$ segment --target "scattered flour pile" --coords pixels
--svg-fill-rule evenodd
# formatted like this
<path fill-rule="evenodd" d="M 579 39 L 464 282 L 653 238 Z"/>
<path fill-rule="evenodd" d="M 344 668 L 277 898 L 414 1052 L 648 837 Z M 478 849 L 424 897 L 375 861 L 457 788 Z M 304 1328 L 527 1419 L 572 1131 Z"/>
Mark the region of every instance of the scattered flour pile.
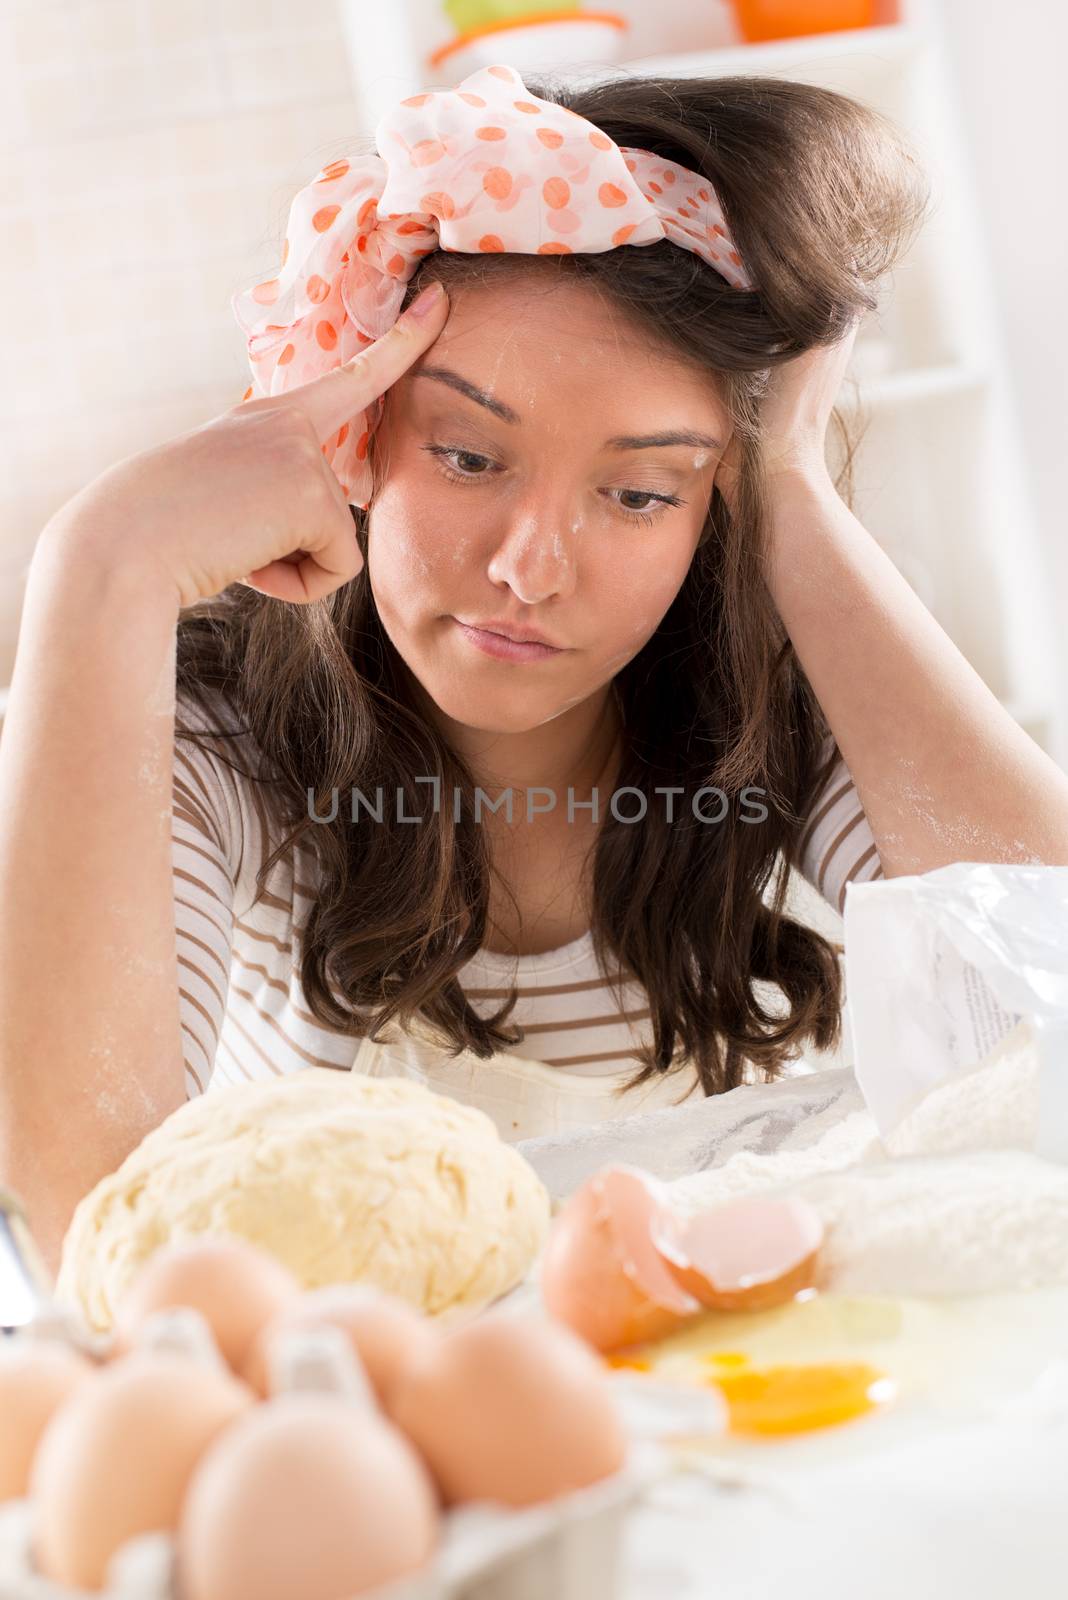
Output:
<path fill-rule="evenodd" d="M 740 1152 L 719 1167 L 672 1183 L 673 1200 L 683 1212 L 702 1211 L 738 1194 L 787 1189 L 811 1202 L 828 1228 L 819 1285 L 844 1292 L 919 1295 L 993 1293 L 1068 1284 L 1068 1169 L 1031 1154 L 1037 1120 L 1037 1056 L 1029 1030 L 1022 1023 L 975 1071 L 932 1090 L 883 1144 L 868 1113 L 853 1113 L 807 1149 L 762 1155 Z"/>

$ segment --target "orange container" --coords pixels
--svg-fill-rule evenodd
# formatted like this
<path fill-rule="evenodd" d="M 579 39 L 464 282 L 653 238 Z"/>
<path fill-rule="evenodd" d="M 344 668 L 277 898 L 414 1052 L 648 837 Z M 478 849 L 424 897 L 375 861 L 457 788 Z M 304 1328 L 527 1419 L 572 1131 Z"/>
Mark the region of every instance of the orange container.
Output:
<path fill-rule="evenodd" d="M 873 26 L 875 9 L 874 0 L 731 0 L 743 38 L 748 42 L 754 42 Z"/>

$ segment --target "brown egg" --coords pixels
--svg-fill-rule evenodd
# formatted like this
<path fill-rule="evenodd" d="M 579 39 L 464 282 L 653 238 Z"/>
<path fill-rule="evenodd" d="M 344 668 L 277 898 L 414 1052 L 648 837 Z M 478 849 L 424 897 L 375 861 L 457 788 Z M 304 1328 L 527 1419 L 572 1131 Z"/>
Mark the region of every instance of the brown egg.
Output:
<path fill-rule="evenodd" d="M 116 1352 L 122 1354 L 134 1345 L 144 1320 L 157 1311 L 186 1305 L 200 1311 L 210 1325 L 224 1357 L 234 1371 L 240 1373 L 252 1342 L 262 1326 L 302 1289 L 294 1275 L 274 1257 L 241 1239 L 216 1237 L 165 1246 L 151 1257 L 117 1305 L 114 1331 Z"/>
<path fill-rule="evenodd" d="M 447 1332 L 404 1374 L 394 1393 L 392 1415 L 424 1455 L 447 1503 L 486 1499 L 519 1507 L 552 1498 L 611 1475 L 623 1465 L 627 1442 L 605 1368 L 581 1340 L 562 1325 L 541 1316 L 495 1312 Z"/>
<path fill-rule="evenodd" d="M 334 1326 L 346 1334 L 366 1370 L 379 1402 L 384 1406 L 401 1372 L 437 1336 L 438 1330 L 407 1303 L 370 1285 L 341 1284 L 309 1291 L 289 1302 L 259 1330 L 240 1374 L 261 1397 L 268 1393 L 268 1353 L 272 1342 L 279 1334 Z"/>
<path fill-rule="evenodd" d="M 178 1544 L 178 1579 L 182 1600 L 341 1600 L 416 1571 L 430 1559 L 438 1539 L 439 1511 L 432 1481 L 411 1444 L 387 1421 L 333 1394 L 285 1393 L 256 1406 L 220 1439 L 205 1456 L 193 1477 L 182 1515 Z"/>
<path fill-rule="evenodd" d="M 660 1186 L 646 1172 L 616 1165 L 594 1175 L 571 1196 L 554 1219 L 540 1269 L 541 1296 L 548 1311 L 599 1350 L 606 1352 L 658 1338 L 674 1331 L 702 1310 L 688 1283 L 680 1282 L 658 1245 L 672 1230 L 673 1218 Z"/>
<path fill-rule="evenodd" d="M 79 1385 L 95 1371 L 94 1363 L 65 1343 L 20 1336 L 15 1341 L 0 1342 L 0 1501 L 26 1495 L 33 1457 L 47 1423 Z"/>
<path fill-rule="evenodd" d="M 35 1502 L 34 1550 L 42 1575 L 76 1587 L 101 1588 L 110 1557 L 126 1539 L 143 1532 L 176 1529 L 184 1493 L 197 1461 L 213 1440 L 255 1402 L 251 1390 L 230 1375 L 206 1370 L 194 1361 L 175 1355 L 140 1350 L 88 1376 L 45 1428 L 34 1461 L 29 1489 Z"/>

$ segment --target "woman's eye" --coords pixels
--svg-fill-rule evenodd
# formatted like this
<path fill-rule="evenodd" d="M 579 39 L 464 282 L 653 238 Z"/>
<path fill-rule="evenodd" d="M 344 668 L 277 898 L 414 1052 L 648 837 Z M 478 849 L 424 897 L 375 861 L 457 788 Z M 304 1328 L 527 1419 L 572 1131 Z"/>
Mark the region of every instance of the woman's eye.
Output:
<path fill-rule="evenodd" d="M 636 489 L 604 490 L 612 500 L 612 503 L 623 512 L 625 519 L 650 524 L 672 507 L 683 506 L 686 502 L 676 495 Z M 624 504 L 622 500 L 616 499 L 616 495 L 636 498 L 647 503 L 641 507 Z"/>
<path fill-rule="evenodd" d="M 423 447 L 430 453 L 451 464 L 455 461 L 460 464 L 459 471 L 449 471 L 443 468 L 446 477 L 452 477 L 460 481 L 474 477 L 488 476 L 487 472 L 470 469 L 469 463 L 479 463 L 484 467 L 493 465 L 490 459 L 474 452 L 455 447 L 447 447 L 436 445 L 428 445 Z"/>
<path fill-rule="evenodd" d="M 487 458 L 470 451 L 458 450 L 451 453 L 451 458 L 464 474 L 470 476 L 481 476 L 486 474 L 480 470 L 492 466 L 492 462 Z"/>
<path fill-rule="evenodd" d="M 676 495 L 635 489 L 603 490 L 627 520 L 650 523 L 669 508 L 684 505 L 684 501 Z M 492 474 L 478 468 L 494 468 L 492 460 L 478 453 L 454 447 L 429 444 L 422 447 L 448 465 L 440 468 L 447 480 L 460 484 L 469 483 Z M 645 505 L 638 507 L 624 504 L 616 495 L 640 499 Z M 650 503 L 657 508 L 651 512 L 648 508 Z"/>
<path fill-rule="evenodd" d="M 649 491 L 642 491 L 635 489 L 624 489 L 616 492 L 622 496 L 631 496 L 654 504 L 679 504 L 677 497 L 659 495 Z M 625 505 L 621 502 L 622 509 L 633 514 L 639 514 L 649 509 L 648 504 L 643 506 Z"/>

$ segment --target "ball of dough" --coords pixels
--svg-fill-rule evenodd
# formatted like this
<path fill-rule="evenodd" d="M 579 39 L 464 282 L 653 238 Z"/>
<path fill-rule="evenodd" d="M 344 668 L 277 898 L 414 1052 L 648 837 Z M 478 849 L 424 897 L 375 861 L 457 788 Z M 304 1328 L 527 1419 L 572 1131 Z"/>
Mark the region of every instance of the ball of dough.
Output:
<path fill-rule="evenodd" d="M 313 1067 L 276 1080 L 215 1090 L 188 1102 L 147 1135 L 116 1171 L 106 1177 L 78 1204 L 64 1242 L 56 1295 L 80 1308 L 93 1328 L 108 1331 L 119 1299 L 149 1256 L 163 1244 L 213 1234 L 237 1235 L 275 1254 L 307 1288 L 358 1280 L 392 1292 L 429 1314 L 480 1306 L 520 1283 L 547 1238 L 550 1196 L 520 1152 L 503 1142 L 486 1114 L 403 1078 L 374 1079 Z"/>

